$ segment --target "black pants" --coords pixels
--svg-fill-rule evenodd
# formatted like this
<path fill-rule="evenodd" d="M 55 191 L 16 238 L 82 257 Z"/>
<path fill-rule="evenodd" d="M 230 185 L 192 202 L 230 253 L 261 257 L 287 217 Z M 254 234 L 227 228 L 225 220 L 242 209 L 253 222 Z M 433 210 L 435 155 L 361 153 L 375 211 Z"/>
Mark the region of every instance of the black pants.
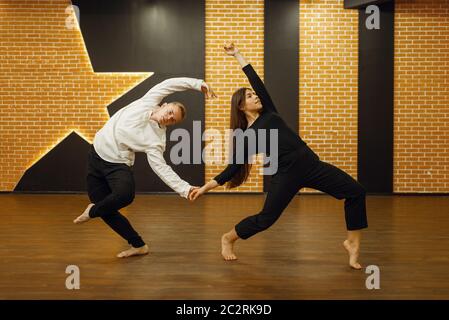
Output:
<path fill-rule="evenodd" d="M 130 167 L 125 164 L 111 163 L 104 160 L 96 153 L 93 145 L 88 154 L 88 166 L 87 185 L 88 195 L 91 202 L 95 204 L 90 210 L 89 215 L 91 218 L 100 217 L 117 233 L 126 240 L 134 247 L 140 247 L 146 244 L 131 225 L 127 218 L 122 215 L 118 210 L 128 205 L 133 201 L 135 194 L 135 186 L 133 173 Z"/>
<path fill-rule="evenodd" d="M 255 215 L 247 217 L 235 226 L 236 233 L 241 239 L 246 239 L 268 228 L 275 223 L 289 203 L 301 188 L 307 187 L 322 191 L 338 199 L 345 199 L 345 217 L 347 230 L 358 230 L 368 227 L 367 221 L 365 199 L 365 191 L 363 187 L 349 175 L 335 166 L 321 161 L 316 156 L 316 160 L 306 164 L 299 160 L 285 172 L 280 172 L 272 177 L 271 182 L 265 202 L 264 206 L 261 212 Z"/>

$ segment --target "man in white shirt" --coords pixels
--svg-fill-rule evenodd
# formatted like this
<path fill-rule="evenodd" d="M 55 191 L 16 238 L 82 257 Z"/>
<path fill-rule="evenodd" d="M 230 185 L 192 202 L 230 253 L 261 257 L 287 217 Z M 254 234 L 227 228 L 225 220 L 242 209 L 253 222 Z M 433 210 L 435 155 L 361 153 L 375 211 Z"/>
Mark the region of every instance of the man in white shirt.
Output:
<path fill-rule="evenodd" d="M 166 145 L 166 127 L 180 122 L 185 118 L 186 110 L 181 103 L 175 102 L 160 104 L 165 97 L 172 93 L 189 89 L 201 91 L 209 98 L 215 97 L 215 93 L 203 80 L 190 78 L 173 78 L 164 81 L 151 88 L 144 96 L 118 111 L 113 115 L 96 135 L 88 156 L 88 169 L 87 184 L 88 194 L 91 202 L 83 213 L 75 219 L 74 223 L 82 223 L 99 216 L 116 232 L 131 244 L 131 248 L 116 255 L 121 258 L 149 253 L 148 247 L 126 218 L 118 210 L 129 205 L 133 201 L 135 193 L 134 177 L 131 168 L 134 164 L 135 152 L 144 152 L 153 171 L 171 188 L 181 196 L 187 199 L 191 191 L 196 188 L 180 178 L 165 161 L 163 155 Z"/>

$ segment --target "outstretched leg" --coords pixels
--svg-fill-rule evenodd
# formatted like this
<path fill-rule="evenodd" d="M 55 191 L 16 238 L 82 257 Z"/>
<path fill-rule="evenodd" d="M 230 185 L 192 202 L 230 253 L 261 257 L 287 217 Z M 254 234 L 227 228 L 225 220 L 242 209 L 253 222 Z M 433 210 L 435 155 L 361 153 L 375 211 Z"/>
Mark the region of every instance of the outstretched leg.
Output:
<path fill-rule="evenodd" d="M 361 230 L 368 227 L 367 221 L 365 197 L 366 193 L 363 187 L 355 180 L 351 176 L 340 169 L 330 164 L 321 161 L 308 175 L 305 183 L 305 187 L 309 187 L 318 190 L 322 191 L 338 199 L 345 199 L 345 216 L 348 233 L 347 239 L 342 243 L 349 254 L 349 265 L 355 269 L 361 269 L 361 265 L 358 262 L 360 248 Z"/>

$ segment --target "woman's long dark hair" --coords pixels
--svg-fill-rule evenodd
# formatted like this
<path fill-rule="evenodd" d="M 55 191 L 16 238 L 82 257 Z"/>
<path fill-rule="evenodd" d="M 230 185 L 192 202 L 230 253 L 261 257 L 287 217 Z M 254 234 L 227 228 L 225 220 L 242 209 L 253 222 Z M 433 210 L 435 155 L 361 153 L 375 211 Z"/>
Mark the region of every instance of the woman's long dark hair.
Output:
<path fill-rule="evenodd" d="M 246 130 L 248 123 L 245 113 L 241 110 L 245 106 L 246 92 L 250 88 L 243 87 L 234 92 L 231 99 L 231 108 L 230 129 L 234 130 L 239 129 Z M 241 168 L 227 184 L 227 188 L 234 188 L 239 186 L 246 181 L 249 175 L 252 165 L 246 162 Z M 232 139 L 230 142 L 230 149 L 234 152 L 231 154 L 235 155 L 236 149 L 236 141 L 235 136 L 231 134 Z"/>

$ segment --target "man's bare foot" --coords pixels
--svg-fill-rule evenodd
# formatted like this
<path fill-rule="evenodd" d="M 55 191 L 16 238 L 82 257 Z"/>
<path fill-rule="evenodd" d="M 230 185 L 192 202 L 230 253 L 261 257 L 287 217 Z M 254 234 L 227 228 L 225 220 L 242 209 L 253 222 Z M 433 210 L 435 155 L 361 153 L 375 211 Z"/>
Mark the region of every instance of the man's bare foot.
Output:
<path fill-rule="evenodd" d="M 362 269 L 362 266 L 358 263 L 359 251 L 359 245 L 348 240 L 345 240 L 343 243 L 344 248 L 347 250 L 349 257 L 349 264 L 351 268 L 358 270 Z"/>
<path fill-rule="evenodd" d="M 223 235 L 221 239 L 222 252 L 221 253 L 224 259 L 228 261 L 234 260 L 238 259 L 237 258 L 233 251 L 233 248 L 235 240 L 234 241 L 230 240 L 227 234 L 223 234 Z"/>
<path fill-rule="evenodd" d="M 133 256 L 141 255 L 145 255 L 149 253 L 149 247 L 146 245 L 143 246 L 138 248 L 136 248 L 132 247 L 122 252 L 117 255 L 118 258 L 125 258 Z"/>
<path fill-rule="evenodd" d="M 90 203 L 82 214 L 76 218 L 73 222 L 76 224 L 78 224 L 86 222 L 89 220 L 90 220 L 89 212 L 92 206 L 94 206 L 94 204 L 92 203 Z"/>

